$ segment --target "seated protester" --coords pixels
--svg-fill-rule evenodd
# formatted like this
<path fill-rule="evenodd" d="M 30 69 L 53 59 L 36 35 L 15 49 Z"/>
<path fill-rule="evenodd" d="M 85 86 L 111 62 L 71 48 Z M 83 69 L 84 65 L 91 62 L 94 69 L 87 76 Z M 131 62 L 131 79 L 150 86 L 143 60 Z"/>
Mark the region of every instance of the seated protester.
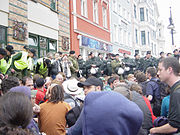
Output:
<path fill-rule="evenodd" d="M 113 90 L 116 85 L 116 81 L 117 82 L 115 77 L 111 77 L 107 80 L 108 86 L 107 84 L 104 88 L 104 91 L 108 91 Z"/>
<path fill-rule="evenodd" d="M 19 128 L 26 129 L 32 118 L 32 114 L 33 110 L 32 111 L 32 106 L 31 102 L 27 96 L 25 96 L 25 94 L 18 92 L 9 92 L 0 97 L 0 126 L 1 128 L 6 127 L 14 128 L 15 130 Z"/>
<path fill-rule="evenodd" d="M 135 76 L 136 79 L 138 83 L 142 88 L 143 95 L 145 96 L 146 94 L 146 89 L 147 81 L 146 74 L 142 72 L 138 72 Z"/>
<path fill-rule="evenodd" d="M 133 74 L 128 74 L 127 76 L 127 80 L 124 81 L 128 84 L 129 88 L 131 85 L 136 83 L 135 78 Z"/>
<path fill-rule="evenodd" d="M 149 109 L 143 97 L 143 96 L 138 93 L 139 92 L 142 94 L 142 90 L 137 90 L 137 88 L 137 87 L 141 89 L 141 87 L 139 86 L 136 85 L 138 84 L 133 84 L 130 89 L 129 89 L 127 85 L 120 85 L 117 87 L 116 87 L 114 91 L 119 93 L 123 95 L 135 103 L 136 103 L 143 113 L 144 117 L 142 124 L 142 126 L 138 134 L 139 135 L 148 135 L 149 131 L 153 126 L 152 116 L 153 114 L 151 113 L 152 111 L 151 107 L 150 109 Z M 134 91 L 136 90 L 139 91 L 138 92 Z M 131 88 L 131 92 L 130 90 Z M 150 103 L 149 104 L 150 106 Z"/>
<path fill-rule="evenodd" d="M 33 79 L 30 77 L 26 76 L 22 78 L 22 85 L 28 87 L 32 90 L 34 89 Z"/>
<path fill-rule="evenodd" d="M 56 77 L 52 82 L 52 83 L 56 83 L 57 84 L 62 85 L 62 84 L 66 79 L 66 77 L 64 73 L 63 72 L 59 72 L 56 76 Z"/>
<path fill-rule="evenodd" d="M 85 97 L 84 94 L 83 89 L 77 86 L 77 85 L 79 81 L 78 81 L 73 77 L 68 80 L 63 82 L 63 85 L 62 83 L 65 92 L 65 96 L 64 101 L 68 103 L 72 108 L 78 105 L 80 106 L 80 103 L 78 99 L 81 99 L 82 97 L 82 101 Z"/>
<path fill-rule="evenodd" d="M 169 108 L 170 100 L 170 88 L 168 88 L 167 91 L 168 96 L 164 97 L 162 101 L 161 108 L 161 116 L 168 117 Z"/>
<path fill-rule="evenodd" d="M 40 101 L 44 101 L 44 97 L 45 97 L 47 89 L 46 91 L 45 87 L 45 83 L 46 83 L 44 79 L 42 78 L 40 78 L 36 80 L 36 87 L 38 88 L 34 89 L 37 91 L 35 103 L 38 105 L 40 102 Z"/>
<path fill-rule="evenodd" d="M 40 108 L 41 110 L 39 114 L 39 120 L 38 120 L 40 131 L 45 133 L 48 135 L 65 135 L 66 133 L 65 129 L 66 127 L 66 121 L 65 116 L 66 114 L 71 108 L 69 104 L 65 102 L 63 102 L 64 98 L 64 90 L 62 86 L 56 84 L 52 84 L 49 89 L 48 94 L 49 95 L 48 99 L 49 99 L 47 102 L 40 104 Z"/>
<path fill-rule="evenodd" d="M 1 95 L 5 94 L 6 93 L 12 88 L 20 85 L 19 79 L 17 77 L 9 76 L 9 77 L 2 80 L 1 89 Z"/>
<path fill-rule="evenodd" d="M 101 80 L 97 78 L 92 76 L 93 77 L 90 77 L 83 82 L 79 82 L 77 85 L 79 86 L 77 87 L 82 87 L 84 90 L 84 94 L 87 95 L 89 95 L 87 94 L 93 91 L 102 91 L 103 89 L 103 84 L 102 80 Z M 78 119 L 75 124 L 76 125 L 74 125 L 68 129 L 68 135 L 81 135 L 82 133 L 82 110 L 81 113 Z"/>
<path fill-rule="evenodd" d="M 39 113 L 40 111 L 40 110 L 39 106 L 38 106 L 34 104 L 31 92 L 31 89 L 25 86 L 16 86 L 18 87 L 14 87 L 10 89 L 10 92 L 17 92 L 22 93 L 26 96 L 28 97 L 31 102 L 33 108 L 33 112 L 35 113 Z M 30 122 L 27 127 L 27 129 L 28 129 L 35 135 L 40 135 L 39 129 L 34 119 L 32 118 Z"/>
<path fill-rule="evenodd" d="M 81 114 L 82 120 L 83 118 L 82 125 L 82 135 L 90 135 L 88 134 L 97 135 L 137 135 L 138 132 L 141 126 L 143 118 L 143 114 L 142 112 L 136 104 L 130 101 L 122 95 L 115 92 L 103 91 L 105 92 L 91 92 L 86 96 L 84 104 L 84 108 Z"/>

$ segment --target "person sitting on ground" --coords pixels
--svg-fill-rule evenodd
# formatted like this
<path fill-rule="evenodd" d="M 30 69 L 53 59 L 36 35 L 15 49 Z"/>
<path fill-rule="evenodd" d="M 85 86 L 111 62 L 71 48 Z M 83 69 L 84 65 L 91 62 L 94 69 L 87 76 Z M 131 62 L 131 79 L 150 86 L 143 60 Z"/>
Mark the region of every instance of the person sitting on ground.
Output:
<path fill-rule="evenodd" d="M 52 84 L 48 90 L 48 92 L 49 98 L 47 102 L 40 104 L 40 110 L 41 108 L 39 115 L 39 124 L 40 130 L 41 132 L 45 132 L 48 135 L 65 135 L 66 133 L 65 129 L 66 127 L 66 121 L 65 116 L 67 113 L 71 108 L 69 104 L 65 102 L 63 102 L 64 98 L 64 90 L 62 86 L 56 84 Z"/>

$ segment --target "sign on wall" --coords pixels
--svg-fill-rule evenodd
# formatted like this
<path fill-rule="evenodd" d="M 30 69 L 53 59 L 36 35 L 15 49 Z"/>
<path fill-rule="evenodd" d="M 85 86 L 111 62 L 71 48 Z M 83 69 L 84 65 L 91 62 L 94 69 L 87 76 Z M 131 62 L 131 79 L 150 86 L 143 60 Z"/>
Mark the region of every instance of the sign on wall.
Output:
<path fill-rule="evenodd" d="M 14 39 L 24 41 L 26 39 L 27 31 L 25 24 L 26 23 L 20 22 L 18 22 L 17 20 L 13 22 L 13 37 Z"/>

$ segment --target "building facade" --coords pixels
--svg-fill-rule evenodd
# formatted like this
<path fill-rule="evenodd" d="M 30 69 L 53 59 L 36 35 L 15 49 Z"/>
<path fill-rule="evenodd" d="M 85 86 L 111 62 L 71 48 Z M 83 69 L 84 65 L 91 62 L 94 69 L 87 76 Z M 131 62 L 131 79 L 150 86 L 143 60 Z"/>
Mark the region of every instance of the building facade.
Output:
<path fill-rule="evenodd" d="M 89 54 L 92 50 L 95 54 L 99 53 L 103 53 L 105 55 L 108 53 L 112 52 L 112 46 L 110 42 L 110 37 L 109 8 L 109 0 L 71 0 L 70 3 L 70 25 L 71 39 L 70 37 L 71 45 L 71 49 L 76 51 L 76 54 L 80 54 L 82 55 L 85 60 Z"/>
<path fill-rule="evenodd" d="M 131 16 L 132 12 L 131 9 L 131 5 L 130 0 L 111 0 L 110 5 L 110 19 L 111 37 L 111 41 L 113 45 L 113 53 L 115 54 L 119 53 L 121 57 L 123 54 L 124 53 L 128 53 L 126 54 L 131 55 L 133 54 L 132 41 L 131 39 L 132 35 L 131 30 L 132 32 Z"/>
<path fill-rule="evenodd" d="M 0 3 L 0 21 L 0 32 L 0 46 L 4 47 L 7 45 L 13 45 L 16 51 L 21 50 L 25 45 L 29 45 L 30 48 L 35 48 L 37 51 L 37 56 L 40 57 L 45 56 L 49 52 L 54 52 L 58 51 L 67 52 L 70 50 L 70 32 L 69 9 L 69 0 L 63 0 L 59 1 L 55 0 L 2 0 Z"/>
<path fill-rule="evenodd" d="M 159 52 L 163 50 L 163 46 L 165 45 L 165 42 L 163 34 L 163 24 L 158 22 L 159 14 L 157 5 L 156 0 L 131 0 L 132 14 L 132 21 L 131 19 L 132 25 L 132 42 L 134 50 L 134 53 L 139 53 L 143 56 L 145 55 L 146 51 L 151 51 L 153 56 L 159 56 Z"/>

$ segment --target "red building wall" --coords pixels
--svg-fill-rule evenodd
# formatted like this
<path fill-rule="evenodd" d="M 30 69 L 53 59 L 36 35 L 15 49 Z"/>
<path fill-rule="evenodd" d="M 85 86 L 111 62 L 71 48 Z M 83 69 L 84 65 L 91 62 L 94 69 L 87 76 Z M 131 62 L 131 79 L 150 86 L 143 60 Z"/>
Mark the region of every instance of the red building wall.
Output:
<path fill-rule="evenodd" d="M 87 17 L 81 16 L 81 0 L 76 0 L 76 5 L 77 23 L 77 28 L 76 30 L 91 36 L 96 37 L 96 41 L 97 40 L 99 39 L 107 42 L 110 42 L 110 30 L 109 11 L 109 7 L 108 3 L 104 2 L 104 0 L 96 0 L 98 1 L 98 24 L 94 22 L 93 21 L 93 0 L 87 0 L 87 9 L 88 15 Z M 71 50 L 75 50 L 77 55 L 78 53 L 79 55 L 79 41 L 77 38 L 77 37 L 79 34 L 74 31 L 74 22 L 75 24 L 74 18 L 74 14 L 71 14 L 74 12 L 73 5 L 73 0 L 70 0 L 70 32 Z M 102 8 L 104 5 L 107 9 L 107 28 L 105 28 L 103 27 L 103 23 Z M 97 25 L 101 27 L 102 28 L 97 27 L 96 24 Z M 88 21 L 84 20 L 85 19 L 87 19 Z M 105 0 L 106 1 L 108 2 L 108 0 Z M 84 19 L 82 19 L 83 17 Z M 95 23 L 96 25 L 94 25 Z"/>

